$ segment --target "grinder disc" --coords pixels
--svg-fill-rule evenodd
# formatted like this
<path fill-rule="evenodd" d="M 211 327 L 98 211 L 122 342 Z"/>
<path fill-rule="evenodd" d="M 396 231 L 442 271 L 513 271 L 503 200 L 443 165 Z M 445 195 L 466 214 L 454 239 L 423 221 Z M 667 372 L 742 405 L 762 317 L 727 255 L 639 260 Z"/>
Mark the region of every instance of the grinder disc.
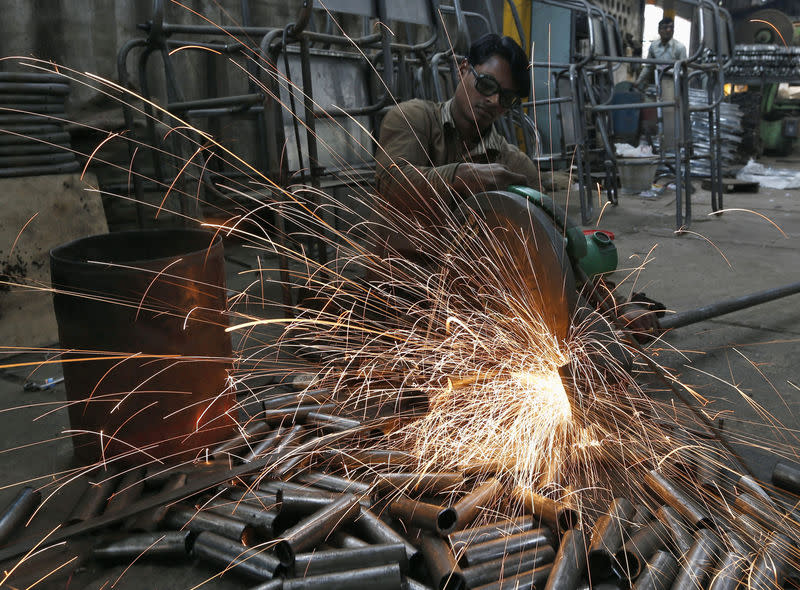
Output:
<path fill-rule="evenodd" d="M 736 27 L 736 43 L 743 44 L 764 44 L 791 45 L 793 41 L 794 28 L 791 19 L 783 12 L 773 9 L 763 9 L 755 12 L 746 17 L 742 23 Z"/>
<path fill-rule="evenodd" d="M 566 242 L 547 214 L 524 196 L 504 191 L 491 191 L 470 197 L 462 204 L 466 237 L 467 245 L 478 259 L 480 266 L 486 265 L 497 269 L 504 274 L 503 288 L 520 305 L 520 309 L 538 311 L 551 333 L 562 339 L 566 337 L 577 299 L 575 280 L 566 251 Z"/>

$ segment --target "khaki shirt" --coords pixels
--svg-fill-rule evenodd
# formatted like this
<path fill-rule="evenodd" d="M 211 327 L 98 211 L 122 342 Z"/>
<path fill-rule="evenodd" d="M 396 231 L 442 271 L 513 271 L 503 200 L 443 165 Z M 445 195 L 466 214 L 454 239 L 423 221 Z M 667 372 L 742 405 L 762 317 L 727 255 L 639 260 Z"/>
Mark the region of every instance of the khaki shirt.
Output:
<path fill-rule="evenodd" d="M 475 143 L 469 144 L 460 135 L 454 124 L 451 112 L 452 99 L 443 103 L 414 99 L 398 105 L 387 113 L 382 122 L 376 158 L 377 191 L 400 210 L 419 212 L 425 210 L 430 213 L 430 196 L 437 195 L 447 207 L 451 198 L 451 186 L 459 163 L 498 163 L 527 177 L 529 186 L 540 189 L 540 176 L 536 164 L 517 147 L 507 142 L 493 127 Z"/>

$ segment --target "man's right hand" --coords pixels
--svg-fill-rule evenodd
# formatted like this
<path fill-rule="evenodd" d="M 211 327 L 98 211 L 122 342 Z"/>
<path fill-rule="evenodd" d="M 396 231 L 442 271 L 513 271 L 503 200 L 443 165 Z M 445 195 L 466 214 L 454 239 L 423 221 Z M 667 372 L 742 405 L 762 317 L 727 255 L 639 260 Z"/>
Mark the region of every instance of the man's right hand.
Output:
<path fill-rule="evenodd" d="M 457 169 L 453 181 L 453 188 L 460 194 L 464 195 L 482 192 L 489 190 L 505 189 L 509 186 L 515 184 L 527 184 L 526 176 L 513 171 L 501 164 L 495 163 L 488 164 L 470 163 L 461 163 Z"/>

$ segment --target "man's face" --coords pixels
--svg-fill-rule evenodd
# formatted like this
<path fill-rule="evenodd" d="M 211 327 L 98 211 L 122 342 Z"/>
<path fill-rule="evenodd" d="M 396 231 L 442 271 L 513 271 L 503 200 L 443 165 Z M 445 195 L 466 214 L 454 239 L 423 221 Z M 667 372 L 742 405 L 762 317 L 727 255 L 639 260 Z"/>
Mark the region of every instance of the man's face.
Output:
<path fill-rule="evenodd" d="M 673 37 L 674 31 L 674 25 L 670 23 L 671 24 L 663 24 L 658 26 L 658 32 L 662 42 L 665 43 L 669 41 Z"/>
<path fill-rule="evenodd" d="M 476 76 L 490 76 L 499 83 L 501 89 L 512 92 L 516 92 L 512 77 L 510 64 L 504 58 L 494 55 L 480 65 L 472 66 L 464 59 L 459 66 L 459 70 L 461 82 L 456 90 L 454 98 L 454 115 L 457 120 L 468 122 L 474 127 L 481 131 L 488 129 L 507 109 L 500 104 L 500 93 L 486 96 L 476 89 Z"/>

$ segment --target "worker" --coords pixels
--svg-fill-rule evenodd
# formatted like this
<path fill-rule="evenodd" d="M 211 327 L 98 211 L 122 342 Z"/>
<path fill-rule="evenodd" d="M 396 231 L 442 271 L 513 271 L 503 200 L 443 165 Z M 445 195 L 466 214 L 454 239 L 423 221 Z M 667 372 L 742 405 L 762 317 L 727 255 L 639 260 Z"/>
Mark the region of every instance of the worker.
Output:
<path fill-rule="evenodd" d="M 471 194 L 521 184 L 546 192 L 568 188 L 568 176 L 563 173 L 541 173 L 536 164 L 516 146 L 506 141 L 493 126 L 499 117 L 519 105 L 521 100 L 528 95 L 530 86 L 529 60 L 521 47 L 510 37 L 487 33 L 471 46 L 467 56 L 458 63 L 459 83 L 452 98 L 442 103 L 415 99 L 397 105 L 386 114 L 381 125 L 376 160 L 377 191 L 392 211 L 422 223 L 424 227 L 437 225 L 456 196 L 467 197 Z M 413 248 L 413 244 L 391 243 L 394 250 L 406 253 Z M 391 242 L 408 240 L 406 236 L 394 235 Z"/>
<path fill-rule="evenodd" d="M 674 62 L 687 59 L 687 54 L 686 47 L 680 42 L 673 38 L 674 32 L 674 22 L 672 18 L 666 17 L 661 20 L 658 25 L 658 31 L 660 39 L 652 42 L 649 47 L 647 55 L 647 59 L 667 61 Z M 635 82 L 634 86 L 641 91 L 652 78 L 655 64 L 645 64 Z"/>

